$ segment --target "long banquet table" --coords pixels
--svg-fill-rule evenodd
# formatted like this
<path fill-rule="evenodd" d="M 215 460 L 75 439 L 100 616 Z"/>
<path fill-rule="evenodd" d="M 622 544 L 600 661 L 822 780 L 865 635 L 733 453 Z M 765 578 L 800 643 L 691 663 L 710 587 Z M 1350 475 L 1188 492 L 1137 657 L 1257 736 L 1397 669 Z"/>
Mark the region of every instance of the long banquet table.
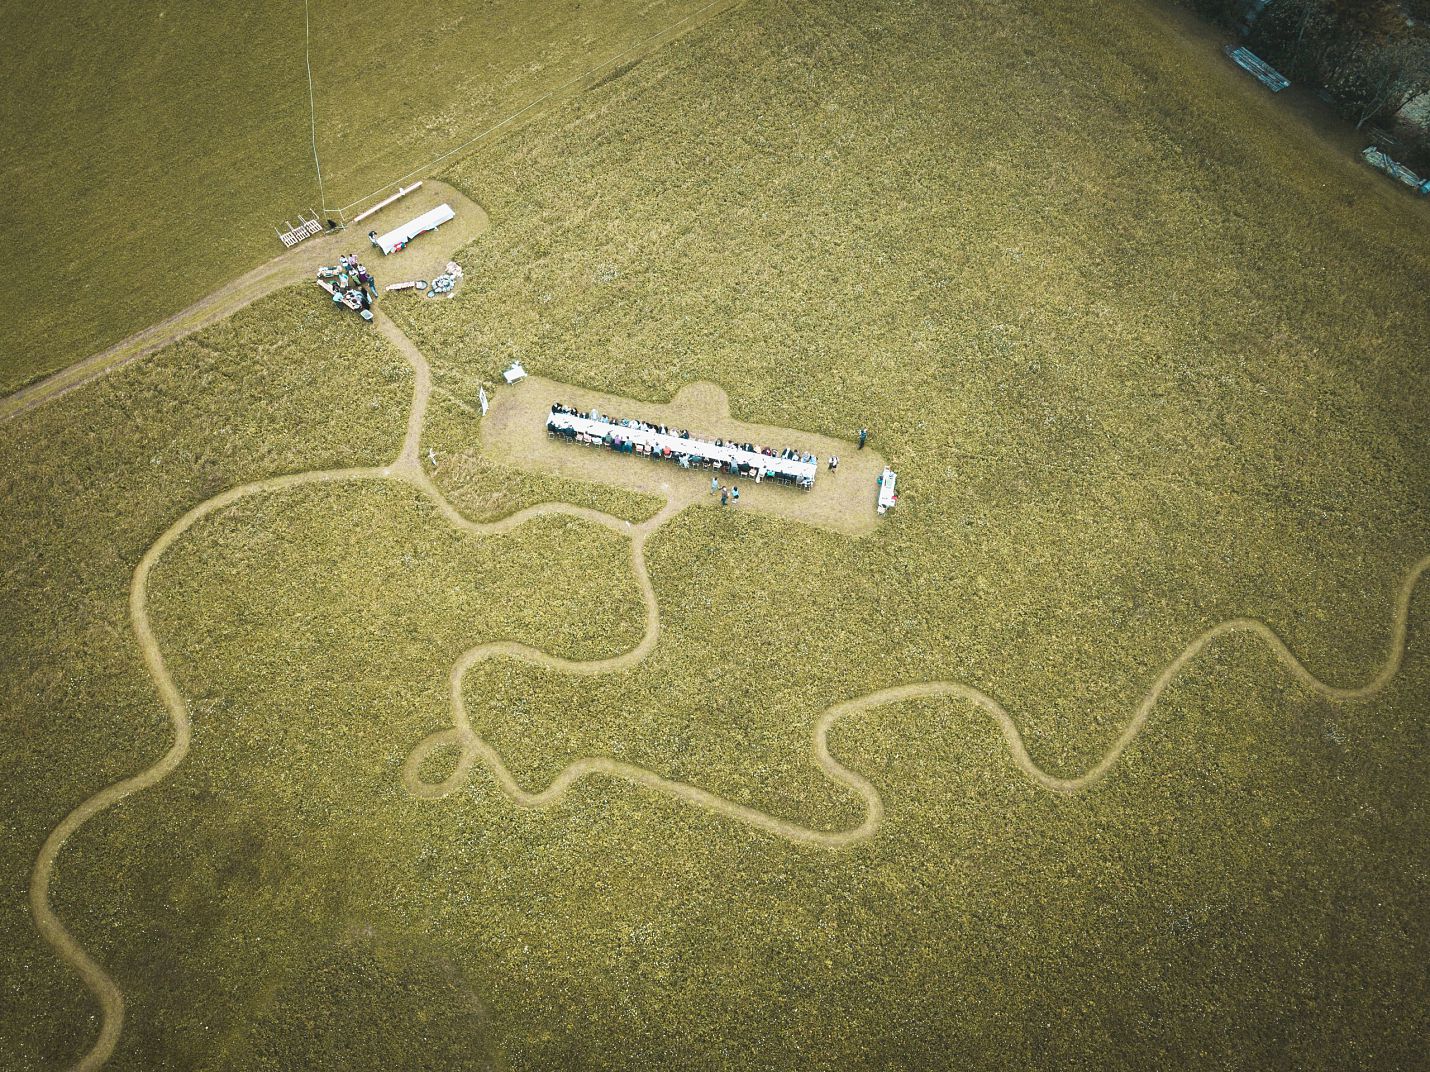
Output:
<path fill-rule="evenodd" d="M 813 462 L 773 457 L 731 446 L 719 446 L 709 441 L 666 434 L 565 413 L 550 413 L 547 427 L 569 430 L 601 438 L 612 436 L 659 451 L 670 450 L 673 456 L 686 455 L 697 458 L 760 468 L 766 476 L 786 476 L 808 487 L 812 486 L 818 471 L 818 458 Z"/>

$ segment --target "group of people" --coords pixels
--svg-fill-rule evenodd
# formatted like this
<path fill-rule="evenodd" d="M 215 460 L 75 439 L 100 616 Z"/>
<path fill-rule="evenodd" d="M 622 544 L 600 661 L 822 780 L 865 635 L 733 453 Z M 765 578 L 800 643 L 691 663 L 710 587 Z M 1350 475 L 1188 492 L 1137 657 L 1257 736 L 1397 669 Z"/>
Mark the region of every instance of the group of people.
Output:
<path fill-rule="evenodd" d="M 686 439 L 692 438 L 688 430 L 671 428 L 663 424 L 651 424 L 637 420 L 612 418 L 603 416 L 598 411 L 582 412 L 557 401 L 551 407 L 551 414 L 564 414 L 603 421 L 617 427 L 623 427 Z M 817 457 L 798 448 L 788 447 L 779 450 L 747 442 L 741 443 L 718 438 L 712 441 L 716 447 L 736 449 L 773 458 L 799 461 L 813 465 L 818 463 Z M 838 458 L 831 457 L 829 469 L 837 469 Z"/>
<path fill-rule="evenodd" d="M 319 268 L 317 275 L 320 282 L 325 281 L 331 292 L 333 304 L 343 304 L 354 310 L 363 312 L 365 320 L 377 296 L 378 285 L 375 279 L 353 254 L 340 255 L 338 266 Z"/>
<path fill-rule="evenodd" d="M 549 432 L 588 442 L 598 442 L 619 452 L 639 452 L 674 461 L 683 468 L 708 464 L 718 468 L 724 465 L 731 474 L 750 478 L 759 483 L 766 479 L 774 479 L 796 484 L 807 489 L 813 486 L 812 472 L 818 464 L 818 457 L 794 447 L 778 449 L 719 438 L 707 441 L 692 437 L 690 431 L 635 419 L 608 417 L 595 410 L 583 411 L 557 401 L 552 404 L 547 424 Z M 764 465 L 739 458 L 721 460 L 727 451 L 738 451 L 782 462 L 797 462 L 809 467 L 807 472 L 791 471 L 789 466 Z M 563 415 L 598 422 L 609 427 L 596 438 L 565 426 L 559 418 Z M 668 445 L 637 444 L 629 433 L 648 433 L 690 442 L 688 449 L 678 449 Z M 738 491 L 732 488 L 722 491 L 726 501 L 738 501 Z M 717 477 L 711 491 L 721 490 Z M 837 459 L 831 459 L 831 470 L 837 468 Z"/>
<path fill-rule="evenodd" d="M 817 464 L 817 458 L 813 454 L 805 452 L 798 448 L 787 448 L 777 451 L 773 448 L 765 447 L 750 443 L 736 444 L 725 444 L 717 440 L 717 445 L 731 445 L 748 452 L 785 460 L 795 460 L 810 464 Z"/>
<path fill-rule="evenodd" d="M 738 485 L 724 486 L 720 482 L 717 476 L 711 479 L 710 494 L 719 493 L 721 506 L 728 506 L 731 502 L 738 503 L 740 494 Z"/>
<path fill-rule="evenodd" d="M 375 279 L 359 261 L 355 255 L 346 254 L 339 257 L 341 273 L 338 277 L 338 285 L 340 289 L 348 289 L 351 284 L 358 290 L 363 308 L 370 309 L 377 296 L 377 284 Z"/>
<path fill-rule="evenodd" d="M 638 420 L 613 418 L 602 415 L 596 410 L 584 412 L 558 402 L 554 402 L 550 410 L 553 415 L 564 414 L 607 423 L 613 426 L 687 439 L 691 438 L 689 431 L 670 428 L 663 424 L 652 425 Z M 722 441 L 717 441 L 717 445 L 724 445 Z"/>

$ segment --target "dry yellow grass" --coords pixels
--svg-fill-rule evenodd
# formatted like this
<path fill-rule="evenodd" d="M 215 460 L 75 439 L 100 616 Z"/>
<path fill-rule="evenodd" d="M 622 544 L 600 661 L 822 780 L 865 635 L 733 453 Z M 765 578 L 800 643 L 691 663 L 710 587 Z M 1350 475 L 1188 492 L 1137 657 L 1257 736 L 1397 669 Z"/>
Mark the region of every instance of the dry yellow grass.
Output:
<path fill-rule="evenodd" d="M 1232 614 L 1262 616 L 1327 680 L 1361 682 L 1384 654 L 1393 592 L 1427 545 L 1426 223 L 1415 205 L 1311 139 L 1186 27 L 1135 5 L 765 3 L 751 3 L 451 173 L 497 223 L 462 259 L 468 279 L 455 301 L 391 309 L 434 362 L 438 385 L 464 400 L 515 356 L 535 372 L 633 397 L 664 398 L 691 379 L 719 379 L 744 419 L 841 435 L 865 424 L 901 473 L 902 506 L 863 541 L 736 511 L 694 510 L 651 539 L 649 565 L 664 624 L 652 657 L 626 673 L 579 680 L 496 660 L 467 680 L 472 719 L 533 786 L 578 754 L 607 753 L 821 829 L 858 818 L 809 761 L 810 721 L 827 703 L 910 680 L 953 678 L 980 686 L 1013 710 L 1040 764 L 1073 775 L 1103 753 L 1156 673 L 1199 631 Z M 60 859 L 55 909 L 124 986 L 132 1012 L 113 1067 L 713 1068 L 1414 1067 L 1425 1030 L 1425 592 L 1414 596 L 1405 671 L 1371 702 L 1333 705 L 1291 681 L 1260 645 L 1228 639 L 1188 668 L 1111 777 L 1075 800 L 1047 794 L 1021 777 L 992 723 L 957 701 L 902 704 L 838 726 L 830 748 L 880 787 L 888 813 L 878 838 L 840 854 L 799 849 L 630 786 L 592 780 L 550 812 L 523 813 L 481 781 L 446 801 L 411 800 L 398 775 L 414 744 L 449 723 L 444 679 L 453 651 L 507 635 L 585 659 L 629 649 L 639 614 L 620 542 L 566 521 L 474 546 L 400 494 L 374 486 L 256 499 L 196 530 L 155 575 L 153 618 L 194 711 L 194 752 L 172 778 L 86 828 Z M 197 497 L 260 473 L 390 458 L 412 381 L 398 356 L 332 320 L 295 342 L 306 299 L 289 293 L 196 341 L 8 426 L 4 537 L 23 549 L 6 577 L 5 700 L 17 777 L 6 782 L 5 900 L 22 905 L 25 864 L 46 830 L 80 798 L 164 748 L 159 712 L 124 631 L 123 584 L 142 547 Z M 82 1048 L 80 992 L 30 939 L 19 909 L 9 915 L 1 1055 L 18 1068 L 60 1061 Z M 467 509 L 494 512 L 557 493 L 636 519 L 649 502 L 511 474 L 483 463 L 469 415 L 439 400 L 427 436 L 445 460 L 437 477 Z"/>
<path fill-rule="evenodd" d="M 437 157 L 669 27 L 678 32 L 706 15 L 709 0 L 528 0 L 517 6 L 414 10 L 395 5 L 364 9 L 268 0 L 217 16 L 210 8 L 158 3 L 115 5 L 83 0 L 59 8 L 18 5 L 9 10 L 0 44 L 0 187 L 7 197 L 6 236 L 0 247 L 0 274 L 13 282 L 0 352 L 0 391 L 7 391 L 103 349 L 283 251 L 273 228 L 323 206 L 313 160 L 314 133 L 331 214 Z M 304 7 L 311 13 L 312 117 L 304 49 Z"/>

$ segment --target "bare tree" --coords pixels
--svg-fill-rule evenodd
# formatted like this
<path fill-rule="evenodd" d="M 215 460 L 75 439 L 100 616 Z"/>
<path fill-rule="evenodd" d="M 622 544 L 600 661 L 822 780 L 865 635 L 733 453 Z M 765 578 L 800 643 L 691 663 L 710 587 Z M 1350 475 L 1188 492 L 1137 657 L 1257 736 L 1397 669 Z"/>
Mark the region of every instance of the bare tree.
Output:
<path fill-rule="evenodd" d="M 1324 80 L 1325 66 L 1332 54 L 1345 47 L 1348 35 L 1340 32 L 1342 17 L 1332 0 L 1280 0 L 1265 9 L 1252 28 L 1251 42 L 1256 49 L 1297 80 L 1320 82 Z"/>
<path fill-rule="evenodd" d="M 1354 110 L 1357 130 L 1368 122 L 1392 115 L 1415 97 L 1430 89 L 1430 42 L 1419 38 L 1404 37 L 1391 41 L 1362 40 L 1339 75 L 1337 89 Z"/>
<path fill-rule="evenodd" d="M 1286 9 L 1285 16 L 1293 32 L 1289 44 L 1293 58 L 1299 60 L 1309 36 L 1313 41 L 1324 31 L 1330 29 L 1336 20 L 1328 0 L 1290 0 L 1281 6 Z"/>

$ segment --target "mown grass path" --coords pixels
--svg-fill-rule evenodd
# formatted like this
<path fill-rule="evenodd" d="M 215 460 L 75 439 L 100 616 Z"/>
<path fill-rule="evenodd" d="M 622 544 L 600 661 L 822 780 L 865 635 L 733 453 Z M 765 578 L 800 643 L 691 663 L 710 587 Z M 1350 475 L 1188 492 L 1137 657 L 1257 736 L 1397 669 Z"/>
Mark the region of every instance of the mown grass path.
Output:
<path fill-rule="evenodd" d="M 395 273 L 411 272 L 411 277 L 430 276 L 458 250 L 489 228 L 490 221 L 484 209 L 444 182 L 427 179 L 420 190 L 364 222 L 354 231 L 341 230 L 319 235 L 255 268 L 177 313 L 93 355 L 0 399 L 0 421 L 8 420 L 165 347 L 223 319 L 284 286 L 312 280 L 318 266 L 336 263 L 339 254 L 357 251 L 360 258 L 370 258 L 387 283 L 399 280 Z M 394 257 L 376 261 L 380 255 L 367 244 L 366 229 L 382 232 L 443 202 L 451 203 L 457 218 Z"/>
<path fill-rule="evenodd" d="M 101 1005 L 101 1028 L 93 1046 L 74 1068 L 97 1070 L 113 1052 L 123 1026 L 124 998 L 119 986 L 79 944 L 50 907 L 49 892 L 56 859 L 70 837 L 96 815 L 167 778 L 185 759 L 191 742 L 191 713 L 168 669 L 148 614 L 148 582 L 154 567 L 170 547 L 197 523 L 245 498 L 311 484 L 384 480 L 401 482 L 421 492 L 452 525 L 477 536 L 507 532 L 543 515 L 577 516 L 630 537 L 632 565 L 647 613 L 642 639 L 629 651 L 600 660 L 574 661 L 553 656 L 527 645 L 508 641 L 476 645 L 458 659 L 449 676 L 454 725 L 420 741 L 403 766 L 402 783 L 414 797 L 439 798 L 460 790 L 480 763 L 512 802 L 526 808 L 550 807 L 585 777 L 598 774 L 640 785 L 794 843 L 834 850 L 866 839 L 877 833 L 885 813 L 879 791 L 866 777 L 842 765 L 829 751 L 828 734 L 837 722 L 893 703 L 934 698 L 960 698 L 991 717 L 1001 732 L 1016 765 L 1035 783 L 1055 793 L 1077 793 L 1102 779 L 1142 731 L 1158 701 L 1183 668 L 1220 637 L 1246 632 L 1262 640 L 1297 681 L 1331 701 L 1368 699 L 1384 687 L 1403 664 L 1412 594 L 1430 564 L 1430 555 L 1416 563 L 1398 590 L 1384 664 L 1364 685 L 1346 687 L 1329 684 L 1314 676 L 1270 627 L 1253 618 L 1228 619 L 1197 636 L 1159 674 L 1108 751 L 1082 775 L 1068 779 L 1045 772 L 1030 756 L 1013 717 L 998 701 L 973 686 L 951 681 L 932 681 L 888 688 L 825 709 L 815 723 L 811 744 L 815 762 L 827 776 L 865 801 L 864 821 L 846 830 L 822 830 L 800 825 L 636 765 L 601 756 L 578 757 L 545 786 L 533 791 L 520 786 L 498 751 L 471 728 L 462 694 L 467 672 L 494 657 L 512 658 L 564 673 L 592 676 L 629 670 L 643 661 L 658 644 L 661 628 L 659 605 L 646 565 L 645 544 L 651 535 L 699 498 L 698 494 L 673 495 L 656 515 L 638 525 L 598 511 L 562 503 L 541 503 L 491 523 L 472 522 L 451 505 L 421 466 L 419 448 L 433 380 L 426 359 L 393 322 L 379 313 L 376 326 L 409 360 L 415 372 L 413 400 L 402 445 L 390 465 L 315 471 L 270 478 L 234 487 L 196 505 L 171 524 L 143 554 L 132 576 L 129 599 L 131 625 L 153 683 L 170 717 L 174 738 L 168 751 L 147 768 L 98 792 L 68 814 L 43 842 L 32 876 L 29 901 L 38 929 L 62 959 L 76 970 Z M 439 782 L 423 781 L 420 767 L 439 750 L 452 746 L 460 751 L 454 772 Z"/>

